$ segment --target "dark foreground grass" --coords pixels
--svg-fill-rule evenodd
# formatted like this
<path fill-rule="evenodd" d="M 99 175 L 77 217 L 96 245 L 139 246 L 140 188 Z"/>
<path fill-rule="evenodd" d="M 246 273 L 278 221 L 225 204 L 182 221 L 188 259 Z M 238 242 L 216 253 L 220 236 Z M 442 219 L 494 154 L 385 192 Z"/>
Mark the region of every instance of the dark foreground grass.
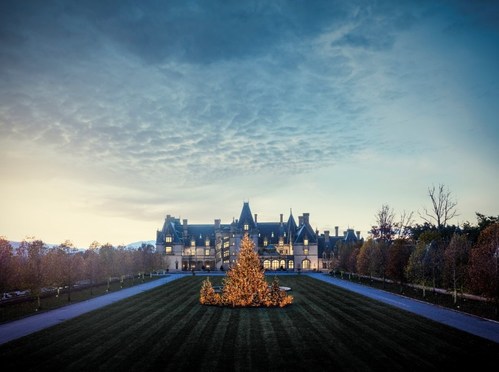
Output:
<path fill-rule="evenodd" d="M 0 365 L 3 371 L 51 370 L 58 371 L 283 371 L 300 369 L 310 371 L 412 371 L 447 370 L 472 364 L 478 368 L 490 364 L 497 366 L 499 361 L 499 344 L 463 332 L 341 289 L 305 276 L 280 276 L 280 284 L 292 287 L 294 303 L 287 308 L 251 308 L 237 309 L 203 306 L 198 303 L 202 276 L 184 278 L 45 330 L 0 346 Z M 211 280 L 217 285 L 222 278 L 215 277 Z"/>

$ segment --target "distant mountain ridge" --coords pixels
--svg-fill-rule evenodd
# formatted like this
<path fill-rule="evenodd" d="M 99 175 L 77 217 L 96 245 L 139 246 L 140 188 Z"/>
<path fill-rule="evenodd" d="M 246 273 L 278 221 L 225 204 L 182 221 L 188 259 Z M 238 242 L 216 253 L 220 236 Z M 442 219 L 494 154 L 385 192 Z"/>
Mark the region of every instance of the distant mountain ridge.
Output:
<path fill-rule="evenodd" d="M 127 244 L 126 247 L 128 248 L 132 248 L 136 249 L 141 247 L 142 245 L 143 244 L 156 246 L 156 240 L 148 240 L 144 241 L 139 241 Z"/>

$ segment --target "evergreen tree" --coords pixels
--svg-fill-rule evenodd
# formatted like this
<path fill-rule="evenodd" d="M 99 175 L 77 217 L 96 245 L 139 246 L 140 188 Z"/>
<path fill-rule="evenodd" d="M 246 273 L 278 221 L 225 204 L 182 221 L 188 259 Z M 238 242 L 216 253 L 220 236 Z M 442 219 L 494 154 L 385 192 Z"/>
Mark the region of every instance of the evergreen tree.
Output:
<path fill-rule="evenodd" d="M 254 244 L 247 234 L 242 239 L 239 255 L 235 266 L 228 271 L 226 277 L 223 281 L 224 284 L 221 296 L 214 292 L 214 290 L 209 279 L 204 281 L 200 292 L 200 303 L 206 304 L 241 307 L 278 306 L 283 307 L 292 303 L 293 298 L 280 289 L 277 279 L 275 279 L 270 289 L 265 277 L 265 273 L 257 253 L 254 249 Z"/>

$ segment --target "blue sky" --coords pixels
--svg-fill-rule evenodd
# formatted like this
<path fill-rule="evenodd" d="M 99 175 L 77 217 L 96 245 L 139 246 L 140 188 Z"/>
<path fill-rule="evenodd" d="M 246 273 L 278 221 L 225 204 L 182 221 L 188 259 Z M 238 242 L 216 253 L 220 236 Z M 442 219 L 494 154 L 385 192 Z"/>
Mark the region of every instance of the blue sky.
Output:
<path fill-rule="evenodd" d="M 116 244 L 155 239 L 155 230 L 161 227 L 166 214 L 188 219 L 192 223 L 211 223 L 218 217 L 226 224 L 239 217 L 243 202 L 248 200 L 259 221 L 275 221 L 292 210 L 295 217 L 308 211 L 312 226 L 320 230 L 355 228 L 365 236 L 382 204 L 389 204 L 397 214 L 414 211 L 416 222 L 422 222 L 417 213 L 430 206 L 427 190 L 433 185 L 446 184 L 457 202 L 458 215 L 451 223 L 476 222 L 475 211 L 489 216 L 499 214 L 499 153 L 499 4 L 494 1 L 134 1 L 48 1 L 2 1 L 0 8 L 0 186 L 0 235 L 16 241 L 32 235 L 51 244 L 71 240 L 78 246 L 87 247 L 94 240 Z"/>

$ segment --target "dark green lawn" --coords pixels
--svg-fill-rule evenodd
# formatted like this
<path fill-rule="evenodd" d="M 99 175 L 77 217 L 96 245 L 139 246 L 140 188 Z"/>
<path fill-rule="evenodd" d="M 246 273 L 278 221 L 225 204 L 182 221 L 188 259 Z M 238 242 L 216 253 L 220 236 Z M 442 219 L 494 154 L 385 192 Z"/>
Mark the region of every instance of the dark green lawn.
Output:
<path fill-rule="evenodd" d="M 497 366 L 499 359 L 499 344 L 494 343 L 405 312 L 305 276 L 283 276 L 279 278 L 282 285 L 290 286 L 295 299 L 292 305 L 283 309 L 271 308 L 234 309 L 202 306 L 198 301 L 202 277 L 194 276 L 181 279 L 46 330 L 0 346 L 0 367 L 4 371 L 46 370 L 115 371 L 275 371 L 293 370 L 320 371 L 407 371 L 446 370 L 471 364 L 478 368 L 492 362 Z M 223 278 L 217 277 L 211 280 L 215 284 Z"/>

